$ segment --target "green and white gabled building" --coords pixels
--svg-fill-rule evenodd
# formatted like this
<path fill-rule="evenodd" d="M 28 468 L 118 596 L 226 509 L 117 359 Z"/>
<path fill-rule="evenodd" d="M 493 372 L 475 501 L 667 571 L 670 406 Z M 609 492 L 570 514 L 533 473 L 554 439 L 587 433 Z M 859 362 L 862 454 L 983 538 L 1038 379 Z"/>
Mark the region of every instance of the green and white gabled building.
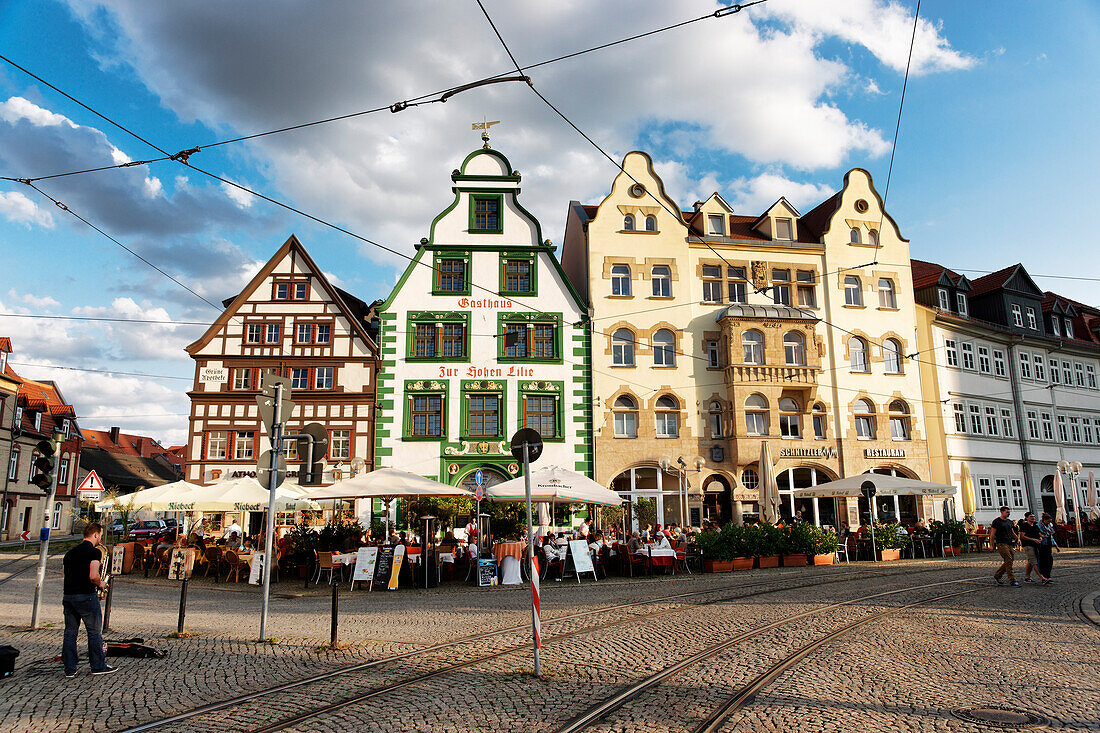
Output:
<path fill-rule="evenodd" d="M 456 485 L 474 486 L 474 473 L 482 468 L 486 486 L 521 475 L 508 447 L 511 435 L 521 427 L 532 427 L 543 433 L 545 448 L 538 466 L 553 464 L 592 475 L 590 360 L 586 310 L 562 270 L 549 240 L 543 241 L 540 223 L 519 203 L 520 175 L 500 152 L 486 147 L 473 151 L 452 174 L 454 201 L 432 221 L 429 236 L 420 241 L 414 258 L 387 299 L 377 308 L 382 365 L 378 379 L 375 466 L 397 468 Z"/>

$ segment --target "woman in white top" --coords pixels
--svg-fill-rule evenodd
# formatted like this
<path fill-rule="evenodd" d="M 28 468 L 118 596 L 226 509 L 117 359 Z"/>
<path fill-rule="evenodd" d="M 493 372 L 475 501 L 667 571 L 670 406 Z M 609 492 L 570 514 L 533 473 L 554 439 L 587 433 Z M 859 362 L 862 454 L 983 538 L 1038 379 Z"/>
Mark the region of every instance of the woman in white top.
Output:
<path fill-rule="evenodd" d="M 667 537 L 662 533 L 656 533 L 654 548 L 659 549 L 671 549 L 670 543 Z"/>

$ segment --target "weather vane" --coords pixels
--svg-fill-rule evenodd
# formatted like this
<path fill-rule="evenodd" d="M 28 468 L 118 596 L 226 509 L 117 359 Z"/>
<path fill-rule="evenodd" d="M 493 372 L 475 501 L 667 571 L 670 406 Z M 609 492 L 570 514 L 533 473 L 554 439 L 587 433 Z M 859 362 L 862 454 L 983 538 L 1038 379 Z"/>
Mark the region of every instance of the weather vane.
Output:
<path fill-rule="evenodd" d="M 500 121 L 485 121 L 483 117 L 483 122 L 479 123 L 472 123 L 472 129 L 476 130 L 480 129 L 483 130 L 481 137 L 484 143 L 483 146 L 484 149 L 489 149 L 489 142 L 490 138 L 489 131 L 492 125 L 500 124 Z"/>

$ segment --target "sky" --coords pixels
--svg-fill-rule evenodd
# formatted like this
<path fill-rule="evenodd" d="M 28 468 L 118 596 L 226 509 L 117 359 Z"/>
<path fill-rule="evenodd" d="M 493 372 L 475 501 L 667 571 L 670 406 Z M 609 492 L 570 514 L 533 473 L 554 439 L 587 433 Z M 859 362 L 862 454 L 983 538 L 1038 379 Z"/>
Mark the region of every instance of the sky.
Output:
<path fill-rule="evenodd" d="M 336 284 L 367 301 L 387 296 L 405 263 L 364 238 L 409 255 L 435 215 L 451 202 L 449 174 L 480 141 L 470 123 L 496 119 L 491 141 L 523 175 L 523 202 L 559 246 L 569 200 L 597 203 L 608 192 L 617 168 L 521 83 L 500 83 L 394 113 L 388 107 L 511 69 L 511 63 L 475 1 L 374 3 L 64 0 L 0 4 L 0 54 L 168 153 L 199 147 L 187 166 L 171 160 L 35 182 L 45 195 L 21 183 L 0 180 L 0 335 L 13 339 L 12 366 L 26 377 L 56 380 L 87 428 L 121 427 L 171 444 L 184 442 L 193 363 L 183 350 L 293 232 Z M 616 161 L 633 148 L 650 152 L 671 196 L 685 208 L 717 190 L 741 214 L 759 214 L 782 194 L 804 213 L 835 191 L 853 166 L 869 170 L 916 258 L 937 261 L 972 277 L 1021 261 L 1043 288 L 1099 305 L 1100 246 L 1079 217 L 1092 209 L 1100 150 L 1096 134 L 1100 5 L 1090 0 L 1043 3 L 922 2 L 896 149 L 893 145 L 916 3 L 888 0 L 770 0 L 750 8 L 529 70 L 533 85 Z M 29 178 L 158 157 L 163 154 L 10 64 L 0 61 L 0 177 Z M 522 66 L 708 14 L 723 6 L 699 0 L 612 2 L 485 0 L 486 8 Z M 340 232 L 212 178 L 197 168 L 249 188 L 358 235 Z M 221 145 L 220 141 L 377 108 L 382 111 Z M 172 321 L 167 324 L 48 319 L 44 315 Z"/>

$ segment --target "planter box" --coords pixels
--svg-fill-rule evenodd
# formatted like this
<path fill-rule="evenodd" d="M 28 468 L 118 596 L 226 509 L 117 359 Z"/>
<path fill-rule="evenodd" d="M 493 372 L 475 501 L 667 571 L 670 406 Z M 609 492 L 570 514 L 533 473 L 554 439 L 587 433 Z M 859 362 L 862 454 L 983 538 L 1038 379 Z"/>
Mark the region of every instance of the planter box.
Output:
<path fill-rule="evenodd" d="M 833 565 L 835 560 L 835 553 L 826 553 L 824 554 L 818 554 L 813 556 L 813 565 L 817 566 L 820 565 Z"/>
<path fill-rule="evenodd" d="M 779 556 L 775 555 L 770 556 L 756 558 L 756 567 L 761 568 L 775 568 L 779 567 Z"/>
<path fill-rule="evenodd" d="M 754 566 L 754 558 L 750 557 L 744 557 L 740 558 L 735 558 L 732 560 L 733 566 L 733 570 L 736 571 L 751 570 Z"/>
<path fill-rule="evenodd" d="M 945 556 L 960 556 L 962 550 L 961 546 L 947 546 L 943 548 Z"/>
<path fill-rule="evenodd" d="M 704 559 L 704 570 L 708 573 L 723 573 L 732 572 L 734 561 L 730 560 Z"/>
<path fill-rule="evenodd" d="M 804 567 L 808 565 L 806 554 L 799 554 L 787 555 L 785 554 L 781 556 L 783 567 Z"/>
<path fill-rule="evenodd" d="M 900 549 L 883 549 L 879 551 L 879 559 L 882 561 L 895 561 L 900 559 Z"/>

